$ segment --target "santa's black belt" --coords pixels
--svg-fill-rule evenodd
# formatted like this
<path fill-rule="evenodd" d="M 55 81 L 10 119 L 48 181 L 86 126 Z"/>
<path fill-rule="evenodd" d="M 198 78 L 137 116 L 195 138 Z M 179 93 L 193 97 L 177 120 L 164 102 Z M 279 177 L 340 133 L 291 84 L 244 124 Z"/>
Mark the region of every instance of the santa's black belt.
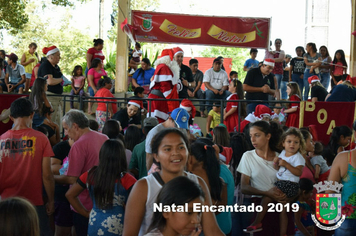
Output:
<path fill-rule="evenodd" d="M 150 93 L 157 96 L 164 98 L 165 98 L 165 97 L 161 91 L 156 89 L 152 89 Z"/>

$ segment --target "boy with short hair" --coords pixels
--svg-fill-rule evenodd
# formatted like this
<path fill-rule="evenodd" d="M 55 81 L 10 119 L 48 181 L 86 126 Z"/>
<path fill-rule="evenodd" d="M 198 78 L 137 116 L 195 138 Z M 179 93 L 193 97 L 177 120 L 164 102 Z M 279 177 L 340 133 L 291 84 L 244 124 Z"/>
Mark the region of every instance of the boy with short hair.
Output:
<path fill-rule="evenodd" d="M 256 59 L 258 51 L 257 49 L 253 48 L 251 48 L 250 53 L 251 58 L 245 61 L 244 67 L 243 70 L 246 71 L 247 71 L 253 68 L 257 68 L 259 64 L 259 61 L 257 60 Z"/>
<path fill-rule="evenodd" d="M 8 92 L 11 93 L 12 91 L 16 91 L 20 94 L 22 94 L 25 87 L 26 78 L 25 75 L 25 68 L 21 65 L 17 63 L 18 58 L 16 54 L 12 53 L 6 57 L 8 57 L 8 65 L 6 69 L 5 80 L 6 85 L 8 89 Z"/>
<path fill-rule="evenodd" d="M 238 79 L 238 72 L 234 71 L 231 71 L 229 75 L 229 83 L 231 83 L 231 81 Z"/>

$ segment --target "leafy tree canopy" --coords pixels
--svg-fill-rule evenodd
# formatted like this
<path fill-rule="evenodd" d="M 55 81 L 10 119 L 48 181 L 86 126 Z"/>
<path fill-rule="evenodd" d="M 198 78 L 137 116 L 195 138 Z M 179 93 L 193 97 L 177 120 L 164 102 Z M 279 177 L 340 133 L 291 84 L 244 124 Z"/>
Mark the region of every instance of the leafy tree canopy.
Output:
<path fill-rule="evenodd" d="M 27 5 L 29 1 L 27 0 L 0 0 L 0 29 L 4 29 L 8 30 L 15 31 L 19 29 L 22 29 L 29 19 L 28 15 L 25 11 Z M 73 6 L 75 2 L 80 2 L 82 3 L 88 0 L 51 0 L 51 3 L 58 6 Z M 42 7 L 47 7 L 44 3 Z"/>
<path fill-rule="evenodd" d="M 205 57 L 216 57 L 221 56 L 225 58 L 232 58 L 232 70 L 236 71 L 238 72 L 238 76 L 240 80 L 244 79 L 246 75 L 246 73 L 243 69 L 244 62 L 249 58 L 249 51 L 248 49 L 233 47 L 220 47 L 210 46 L 205 49 L 205 50 L 201 52 L 201 55 Z"/>
<path fill-rule="evenodd" d="M 19 29 L 17 33 L 9 33 L 14 37 L 10 44 L 12 51 L 17 54 L 20 59 L 24 52 L 28 50 L 28 46 L 31 42 L 35 42 L 38 46 L 37 51 L 40 57 L 45 56 L 42 52 L 42 48 L 52 46 L 50 45 L 55 45 L 61 50 L 61 59 L 59 65 L 65 75 L 70 75 L 75 65 L 82 65 L 85 61 L 87 48 L 92 47 L 92 40 L 90 36 L 83 34 L 80 30 L 73 27 L 67 27 L 70 25 L 71 17 L 69 13 L 63 14 L 59 20 L 59 23 L 55 24 L 55 28 L 50 27 L 52 19 L 46 19 L 43 17 L 37 17 L 42 10 L 42 6 L 37 3 L 32 2 L 27 5 L 26 12 L 29 16 L 29 21 L 25 24 L 23 29 Z"/>

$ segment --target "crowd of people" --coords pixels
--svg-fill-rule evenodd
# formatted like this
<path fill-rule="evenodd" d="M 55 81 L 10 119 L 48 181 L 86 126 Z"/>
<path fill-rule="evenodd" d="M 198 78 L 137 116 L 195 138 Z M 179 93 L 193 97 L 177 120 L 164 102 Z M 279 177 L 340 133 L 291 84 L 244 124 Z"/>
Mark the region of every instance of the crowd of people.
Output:
<path fill-rule="evenodd" d="M 119 109 L 111 91 L 112 81 L 103 69 L 103 41 L 97 38 L 87 54 L 87 68 L 75 67 L 72 74 L 72 94 L 82 96 L 87 77 L 90 97 L 98 103 L 95 113 L 96 119 L 88 118 L 93 112 L 91 103 L 88 108 L 88 114 L 73 108 L 62 116 L 60 97 L 46 96 L 51 93 L 62 94 L 65 79 L 59 67 L 60 51 L 55 45 L 41 50 L 47 56 L 39 63 L 34 59 L 37 46 L 30 43 L 29 51 L 24 54 L 19 65 L 15 54 L 9 54 L 6 68 L 3 89 L 23 93 L 31 90 L 30 98 L 19 98 L 11 104 L 9 116 L 14 123 L 12 129 L 0 136 L 0 235 L 168 235 L 242 235 L 244 230 L 257 235 L 325 235 L 331 233 L 317 228 L 310 215 L 315 213 L 315 193 L 313 185 L 319 181 L 332 180 L 346 185 L 341 192 L 341 211 L 346 218 L 334 235 L 355 235 L 355 212 L 356 154 L 351 138 L 356 131 L 356 121 L 352 130 L 346 126 L 334 127 L 328 145 L 319 143 L 314 126 L 299 128 L 299 102 L 309 98 L 309 83 L 311 88 L 311 101 L 339 101 L 349 95 L 348 101 L 356 101 L 356 90 L 350 77 L 345 75 L 347 67 L 342 50 L 337 51 L 332 62 L 325 45 L 317 53 L 315 44 L 309 42 L 304 53 L 304 47 L 296 47 L 298 57 L 292 58 L 281 50 L 282 39 L 275 39 L 276 50 L 267 50 L 265 59 L 261 63 L 256 60 L 257 49 L 251 49 L 251 58 L 246 61 L 243 69 L 248 72 L 243 83 L 238 79 L 238 72 L 232 71 L 228 76 L 223 67 L 223 57 L 213 59 L 212 68 L 203 73 L 198 68 L 198 60 L 190 59 L 189 66 L 183 64 L 184 51 L 180 48 L 165 49 L 152 66 L 147 58 L 142 58 L 141 46 L 137 44 L 129 62 L 135 94 L 124 107 Z M 262 212 L 221 211 L 196 211 L 196 204 L 213 208 L 232 206 L 262 206 Z M 207 99 L 199 101 L 200 116 L 207 117 L 206 138 L 194 122 L 199 110 L 192 103 L 192 98 Z M 294 211 L 285 207 L 279 212 L 267 212 L 268 206 L 279 203 L 299 205 Z M 186 206 L 185 211 L 157 210 L 155 204 Z M 282 99 L 291 101 L 285 109 Z M 64 138 L 59 137 L 61 126 L 64 130 Z M 145 97 L 154 99 L 145 105 Z M 333 89 L 328 95 L 329 80 Z M 28 212 L 19 218 L 17 212 Z M 141 119 L 148 112 L 147 118 Z"/>

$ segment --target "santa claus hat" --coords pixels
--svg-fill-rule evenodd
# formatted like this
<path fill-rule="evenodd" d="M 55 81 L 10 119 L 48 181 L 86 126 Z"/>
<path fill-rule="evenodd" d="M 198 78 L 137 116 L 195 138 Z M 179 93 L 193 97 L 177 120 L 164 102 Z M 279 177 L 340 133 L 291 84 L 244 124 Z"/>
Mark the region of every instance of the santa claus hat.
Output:
<path fill-rule="evenodd" d="M 274 59 L 270 59 L 268 58 L 264 60 L 263 64 L 266 65 L 273 66 L 273 68 L 275 64 L 275 60 Z"/>
<path fill-rule="evenodd" d="M 182 108 L 191 113 L 192 120 L 193 118 L 194 120 L 196 113 L 196 109 L 192 102 L 191 101 L 187 99 L 183 99 L 180 105 L 180 108 Z"/>
<path fill-rule="evenodd" d="M 312 77 L 311 75 L 308 79 L 309 84 L 311 84 L 318 81 L 320 82 L 320 80 L 318 76 L 314 75 Z"/>
<path fill-rule="evenodd" d="M 56 46 L 52 45 L 54 46 L 46 47 L 45 46 L 42 50 L 43 53 L 47 55 L 46 56 L 52 55 L 53 54 L 60 51 L 59 50 Z"/>
<path fill-rule="evenodd" d="M 179 47 L 175 47 L 174 49 L 173 47 L 173 52 L 174 56 L 175 56 L 180 53 L 184 54 L 184 51 Z"/>
<path fill-rule="evenodd" d="M 172 61 L 174 57 L 174 54 L 172 49 L 164 49 L 161 54 L 161 57 L 169 56 L 171 60 Z"/>
<path fill-rule="evenodd" d="M 266 115 L 271 116 L 271 109 L 268 107 L 264 105 L 263 105 L 259 104 L 261 105 L 257 105 L 255 109 L 254 116 L 257 118 L 261 119 Z"/>
<path fill-rule="evenodd" d="M 127 103 L 130 105 L 133 105 L 141 109 L 142 107 L 143 109 L 143 102 L 140 100 L 131 100 Z"/>
<path fill-rule="evenodd" d="M 249 123 L 253 123 L 259 120 L 251 113 L 249 114 L 248 114 L 246 118 L 242 121 L 240 123 L 240 131 L 237 132 L 243 132 L 243 131 L 247 124 L 248 125 Z M 238 130 L 238 124 L 236 127 L 236 130 Z"/>

